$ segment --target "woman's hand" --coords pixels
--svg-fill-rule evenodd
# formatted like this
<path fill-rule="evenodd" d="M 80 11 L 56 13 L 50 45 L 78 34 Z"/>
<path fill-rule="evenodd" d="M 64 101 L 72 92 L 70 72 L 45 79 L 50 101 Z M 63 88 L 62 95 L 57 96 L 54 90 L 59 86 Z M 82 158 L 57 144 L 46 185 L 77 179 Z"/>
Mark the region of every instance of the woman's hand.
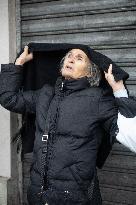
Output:
<path fill-rule="evenodd" d="M 112 73 L 112 65 L 111 63 L 108 69 L 108 72 L 103 72 L 105 73 L 105 77 L 110 86 L 112 87 L 114 93 L 115 92 L 119 90 L 124 89 L 125 89 L 125 87 L 123 83 L 123 80 L 118 81 L 116 82 Z"/>
<path fill-rule="evenodd" d="M 16 60 L 15 65 L 22 65 L 27 62 L 33 59 L 33 53 L 30 53 L 29 55 L 28 50 L 28 46 L 26 46 L 24 47 L 24 51 Z"/>

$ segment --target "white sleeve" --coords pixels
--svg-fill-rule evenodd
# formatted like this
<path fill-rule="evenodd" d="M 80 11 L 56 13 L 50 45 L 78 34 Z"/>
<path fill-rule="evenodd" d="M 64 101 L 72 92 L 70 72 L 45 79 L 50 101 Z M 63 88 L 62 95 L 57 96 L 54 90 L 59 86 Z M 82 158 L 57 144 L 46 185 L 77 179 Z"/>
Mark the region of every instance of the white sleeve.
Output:
<path fill-rule="evenodd" d="M 122 144 L 131 150 L 131 151 L 136 153 L 136 115 L 135 111 L 136 107 L 136 101 L 134 102 L 133 103 L 131 98 L 130 101 L 130 105 L 129 102 L 129 98 L 126 89 L 124 89 L 114 92 L 114 96 L 119 99 L 117 100 L 119 101 L 123 101 L 120 103 L 124 103 L 123 102 L 125 99 L 126 98 L 127 103 L 122 104 L 122 105 L 121 111 L 123 110 L 123 114 L 121 114 L 122 112 L 120 112 L 120 106 L 119 109 L 117 122 L 118 128 L 118 133 L 116 137 L 117 140 Z M 124 111 L 123 109 L 126 109 L 124 113 Z M 133 108 L 134 106 L 134 110 Z"/>
<path fill-rule="evenodd" d="M 117 98 L 118 96 L 118 98 L 123 97 L 127 97 L 128 99 L 128 94 L 126 89 L 121 89 L 119 90 L 114 92 L 114 96 Z"/>
<path fill-rule="evenodd" d="M 120 143 L 124 145 L 128 148 L 133 152 L 136 152 L 136 117 L 130 118 L 126 118 L 125 116 L 121 115 L 120 111 L 118 114 L 117 124 L 119 129 L 119 131 L 116 137 L 116 138 Z"/>

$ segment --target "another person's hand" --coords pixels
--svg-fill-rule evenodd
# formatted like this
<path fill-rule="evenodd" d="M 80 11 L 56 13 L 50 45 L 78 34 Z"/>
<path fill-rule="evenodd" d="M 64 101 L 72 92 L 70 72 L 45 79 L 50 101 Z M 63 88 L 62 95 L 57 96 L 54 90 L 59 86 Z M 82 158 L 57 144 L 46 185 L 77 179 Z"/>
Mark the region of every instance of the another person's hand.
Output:
<path fill-rule="evenodd" d="M 15 65 L 22 65 L 27 62 L 33 59 L 33 53 L 28 53 L 28 46 L 25 46 L 24 49 L 23 53 L 16 59 Z"/>
<path fill-rule="evenodd" d="M 123 80 L 118 81 L 116 82 L 112 73 L 112 65 L 111 63 L 108 69 L 108 72 L 103 72 L 105 73 L 105 77 L 110 86 L 112 87 L 114 93 L 115 92 L 119 90 L 124 89 L 125 89 L 125 87 L 123 83 Z"/>

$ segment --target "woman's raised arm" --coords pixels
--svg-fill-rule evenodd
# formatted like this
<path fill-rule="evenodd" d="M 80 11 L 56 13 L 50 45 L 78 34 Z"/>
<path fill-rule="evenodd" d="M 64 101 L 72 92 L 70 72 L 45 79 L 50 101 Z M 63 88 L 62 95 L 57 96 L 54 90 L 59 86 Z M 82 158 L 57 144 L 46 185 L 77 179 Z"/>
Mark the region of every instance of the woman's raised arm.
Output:
<path fill-rule="evenodd" d="M 128 95 L 122 80 L 117 82 L 114 79 L 114 77 L 112 73 L 112 65 L 110 65 L 107 73 L 105 73 L 105 77 L 108 82 L 112 88 L 115 98 L 115 103 L 111 101 L 106 99 L 106 97 L 104 97 L 100 100 L 101 118 L 103 118 L 104 122 L 104 126 L 111 134 L 115 138 L 121 143 L 130 149 L 131 151 L 136 152 L 136 98 L 128 96 Z M 116 109 L 118 109 L 118 112 L 116 116 L 116 113 Z"/>
<path fill-rule="evenodd" d="M 11 63 L 7 64 L 3 64 L 1 65 L 0 82 L 0 103 L 2 106 L 10 111 L 18 113 L 22 113 L 26 112 L 31 113 L 35 113 L 36 109 L 36 104 L 39 94 L 43 91 L 41 90 L 46 90 L 45 93 L 51 91 L 51 90 L 50 86 L 46 85 L 41 88 L 41 89 L 34 91 L 33 90 L 27 91 L 23 91 L 21 85 L 22 87 L 23 73 L 23 64 L 27 62 L 33 58 L 32 52 L 31 54 L 28 54 L 28 47 L 27 45 L 24 49 L 24 51 L 16 60 L 15 64 Z"/>

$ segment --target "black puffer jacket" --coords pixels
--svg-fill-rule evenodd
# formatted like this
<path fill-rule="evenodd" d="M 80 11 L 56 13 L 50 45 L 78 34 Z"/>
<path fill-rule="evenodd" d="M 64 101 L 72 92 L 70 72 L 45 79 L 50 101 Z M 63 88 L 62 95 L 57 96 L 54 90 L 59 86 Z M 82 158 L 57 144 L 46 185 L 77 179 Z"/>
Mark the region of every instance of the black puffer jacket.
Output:
<path fill-rule="evenodd" d="M 121 109 L 125 109 L 134 106 L 134 102 L 131 98 L 123 107 L 122 102 L 126 98 L 121 98 L 117 100 L 111 95 L 106 95 L 104 88 L 96 87 L 90 87 L 86 77 L 76 80 L 65 80 L 61 77 L 58 78 L 54 87 L 46 84 L 40 89 L 36 91 L 25 91 L 19 90 L 22 82 L 22 71 L 20 67 L 13 64 L 2 65 L 2 69 L 0 77 L 0 104 L 12 112 L 23 113 L 32 113 L 36 115 L 36 129 L 33 153 L 33 163 L 31 167 L 31 184 L 28 193 L 28 197 L 30 204 L 37 205 L 48 203 L 50 205 L 57 204 L 62 205 L 66 204 L 71 205 L 76 204 L 80 205 L 95 204 L 101 204 L 101 200 L 96 201 L 98 197 L 95 196 L 95 202 L 93 202 L 91 190 L 92 180 L 96 173 L 96 163 L 98 159 L 99 148 L 104 140 L 102 135 L 103 129 L 111 135 L 104 135 L 109 138 L 104 142 L 108 142 L 107 147 L 103 150 L 104 159 L 107 157 L 107 153 L 106 149 L 110 150 L 115 138 L 118 130 L 117 121 L 118 108 L 121 104 Z M 44 192 L 42 196 L 37 194 L 41 191 L 41 167 L 43 170 L 43 164 L 41 163 L 42 151 L 47 151 L 42 149 L 42 137 L 45 133 L 45 122 L 48 118 L 49 129 L 48 136 L 47 162 L 44 168 Z"/>

